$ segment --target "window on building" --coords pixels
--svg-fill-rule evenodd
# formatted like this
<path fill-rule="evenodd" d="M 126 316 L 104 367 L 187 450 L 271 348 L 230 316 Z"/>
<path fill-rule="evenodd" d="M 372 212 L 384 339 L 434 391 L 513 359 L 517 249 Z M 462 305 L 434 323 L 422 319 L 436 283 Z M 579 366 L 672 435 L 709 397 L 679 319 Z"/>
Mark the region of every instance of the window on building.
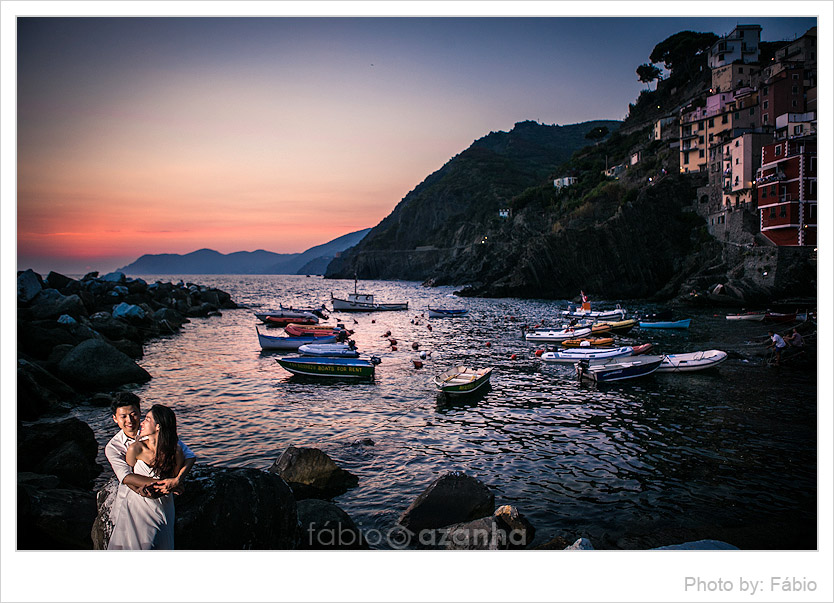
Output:
<path fill-rule="evenodd" d="M 699 121 L 698 124 L 698 129 L 699 131 L 704 129 L 704 123 L 703 121 Z"/>
<path fill-rule="evenodd" d="M 781 207 L 780 205 L 779 216 L 779 217 L 783 217 L 782 218 L 786 217 L 786 207 L 787 206 L 783 205 Z"/>
<path fill-rule="evenodd" d="M 797 102 L 798 101 L 794 99 L 793 101 L 792 99 L 792 107 L 794 107 L 794 108 L 798 106 Z"/>
<path fill-rule="evenodd" d="M 704 138 L 703 136 L 699 136 L 698 141 L 700 145 L 703 145 L 704 143 Z"/>
<path fill-rule="evenodd" d="M 795 125 L 793 131 L 794 135 L 798 135 L 801 134 L 802 128 L 802 126 L 800 125 Z"/>
<path fill-rule="evenodd" d="M 771 185 L 770 190 L 771 196 L 776 196 L 777 192 L 777 185 L 773 184 L 775 185 Z"/>
<path fill-rule="evenodd" d="M 798 86 L 792 86 L 792 94 L 798 94 Z"/>
<path fill-rule="evenodd" d="M 749 110 L 749 115 L 752 116 L 755 114 L 755 108 L 753 107 L 752 106 Z"/>
<path fill-rule="evenodd" d="M 739 118 L 739 112 L 737 111 L 735 112 L 734 113 L 734 119 L 738 120 Z"/>
<path fill-rule="evenodd" d="M 727 124 L 728 122 L 728 117 L 730 117 L 726 114 L 722 115 L 722 124 Z"/>
<path fill-rule="evenodd" d="M 736 140 L 735 143 L 735 147 L 739 147 L 740 140 Z"/>
<path fill-rule="evenodd" d="M 808 199 L 817 199 L 817 183 L 816 179 L 808 180 Z"/>
<path fill-rule="evenodd" d="M 769 107 L 769 102 L 768 100 L 764 100 L 762 104 L 763 109 L 768 109 Z"/>
<path fill-rule="evenodd" d="M 816 174 L 817 168 L 817 157 L 813 156 L 809 158 L 809 170 L 812 174 Z"/>
<path fill-rule="evenodd" d="M 808 210 L 808 219 L 809 223 L 813 224 L 817 224 L 817 208 L 816 204 L 810 204 L 807 206 Z"/>
<path fill-rule="evenodd" d="M 710 118 L 708 122 L 708 127 L 712 128 L 713 126 L 714 128 L 714 119 L 712 118 Z"/>
<path fill-rule="evenodd" d="M 759 190 L 761 190 L 761 195 L 760 195 L 762 199 L 767 198 L 768 194 L 767 191 L 767 187 L 763 187 Z"/>
<path fill-rule="evenodd" d="M 768 86 L 764 86 L 762 89 L 762 94 L 767 96 L 769 88 Z"/>
<path fill-rule="evenodd" d="M 744 69 L 743 67 L 739 67 L 738 73 L 740 74 L 740 75 L 744 73 Z"/>
<path fill-rule="evenodd" d="M 689 152 L 688 150 L 683 152 L 683 163 L 689 163 Z"/>
<path fill-rule="evenodd" d="M 775 206 L 770 208 L 769 217 L 771 218 L 775 218 L 776 216 L 776 210 Z"/>
<path fill-rule="evenodd" d="M 799 78 L 799 74 L 795 73 L 791 75 L 793 80 L 798 80 Z"/>
<path fill-rule="evenodd" d="M 699 149 L 699 158 L 703 158 L 704 156 L 704 151 L 703 149 Z"/>
<path fill-rule="evenodd" d="M 776 145 L 774 149 L 774 155 L 777 156 L 781 156 L 782 152 L 782 145 Z"/>
<path fill-rule="evenodd" d="M 714 134 L 709 134 L 708 139 L 709 143 L 713 143 L 714 138 Z"/>
<path fill-rule="evenodd" d="M 762 115 L 762 121 L 763 125 L 767 125 L 768 123 L 768 116 L 769 115 L 766 114 Z"/>

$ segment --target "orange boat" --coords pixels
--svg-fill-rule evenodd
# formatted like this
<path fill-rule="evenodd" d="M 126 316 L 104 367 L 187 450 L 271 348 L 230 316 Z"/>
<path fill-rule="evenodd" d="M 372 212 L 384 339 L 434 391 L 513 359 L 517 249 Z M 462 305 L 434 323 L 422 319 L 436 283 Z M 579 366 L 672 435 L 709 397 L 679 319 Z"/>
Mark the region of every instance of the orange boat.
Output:
<path fill-rule="evenodd" d="M 578 338 L 565 340 L 561 342 L 561 345 L 565 347 L 584 347 L 582 342 L 589 342 L 586 345 L 597 347 L 602 346 L 608 346 L 613 345 L 614 339 L 610 337 L 593 337 L 589 338 Z"/>
<path fill-rule="evenodd" d="M 341 330 L 345 330 L 343 326 L 321 325 L 309 325 L 297 323 L 290 323 L 285 326 L 285 330 L 288 335 L 297 337 L 313 335 L 314 336 L 321 336 L 325 335 L 336 334 Z M 348 334 L 352 334 L 354 331 L 347 331 Z"/>

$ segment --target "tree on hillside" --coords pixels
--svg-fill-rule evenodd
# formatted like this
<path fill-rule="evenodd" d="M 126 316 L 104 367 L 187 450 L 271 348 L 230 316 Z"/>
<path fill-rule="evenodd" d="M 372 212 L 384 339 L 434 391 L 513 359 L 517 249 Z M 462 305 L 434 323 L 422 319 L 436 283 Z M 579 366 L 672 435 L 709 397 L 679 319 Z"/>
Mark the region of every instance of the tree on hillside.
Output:
<path fill-rule="evenodd" d="M 689 78 L 694 76 L 700 64 L 706 65 L 707 50 L 720 38 L 714 33 L 701 33 L 690 31 L 683 31 L 673 35 L 656 45 L 649 58 L 652 63 L 663 63 L 666 69 L 670 70 L 670 79 Z"/>
<path fill-rule="evenodd" d="M 646 63 L 639 66 L 636 70 L 640 82 L 647 84 L 647 89 L 650 89 L 650 84 L 652 81 L 661 79 L 661 70 L 654 65 Z"/>
<path fill-rule="evenodd" d="M 609 134 L 609 129 L 604 126 L 599 126 L 601 127 L 596 127 L 590 130 L 585 136 L 586 139 L 593 140 L 596 144 L 604 138 Z"/>

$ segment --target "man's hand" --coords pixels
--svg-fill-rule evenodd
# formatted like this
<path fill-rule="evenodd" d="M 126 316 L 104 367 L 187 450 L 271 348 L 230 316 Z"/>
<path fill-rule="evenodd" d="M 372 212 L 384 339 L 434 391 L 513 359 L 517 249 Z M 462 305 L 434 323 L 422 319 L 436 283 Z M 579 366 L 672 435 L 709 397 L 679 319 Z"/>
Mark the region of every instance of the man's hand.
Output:
<path fill-rule="evenodd" d="M 178 478 L 174 477 L 175 478 L 168 478 L 159 480 L 153 484 L 158 487 L 160 492 L 166 494 L 170 493 L 177 494 L 181 494 L 183 490 L 183 486 Z"/>

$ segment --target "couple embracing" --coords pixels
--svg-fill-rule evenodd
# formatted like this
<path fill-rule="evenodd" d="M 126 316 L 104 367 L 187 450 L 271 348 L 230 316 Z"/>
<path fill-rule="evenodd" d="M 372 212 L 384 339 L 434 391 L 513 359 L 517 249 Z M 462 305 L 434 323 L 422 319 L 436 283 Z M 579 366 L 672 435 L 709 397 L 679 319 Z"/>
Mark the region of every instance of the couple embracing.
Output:
<path fill-rule="evenodd" d="M 168 407 L 160 404 L 153 405 L 140 424 L 140 399 L 135 394 L 119 393 L 111 407 L 114 421 L 121 429 L 106 445 L 105 454 L 120 483 L 111 512 L 113 527 L 107 550 L 120 550 L 174 549 L 174 506 L 173 495 L 181 491 L 184 478 L 197 458 L 178 438 L 175 413 Z"/>

